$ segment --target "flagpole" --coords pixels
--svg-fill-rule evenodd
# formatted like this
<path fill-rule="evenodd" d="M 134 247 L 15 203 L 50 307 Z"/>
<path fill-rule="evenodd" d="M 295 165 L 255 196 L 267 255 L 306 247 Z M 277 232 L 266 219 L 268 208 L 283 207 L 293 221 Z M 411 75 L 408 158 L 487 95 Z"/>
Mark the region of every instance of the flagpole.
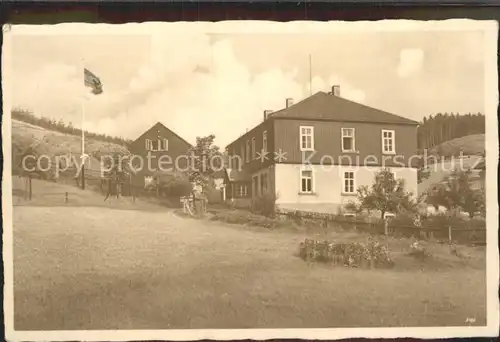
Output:
<path fill-rule="evenodd" d="M 81 141 L 81 154 L 82 152 L 81 159 L 81 183 L 82 189 L 85 189 L 85 177 L 84 173 L 85 165 L 84 167 L 85 159 L 85 135 L 84 131 L 85 115 L 85 95 L 84 95 L 81 101 L 81 111 L 82 119 L 81 130 L 82 134 Z M 84 74 L 84 69 L 83 62 L 82 60 L 82 71 Z M 83 74 L 85 80 L 85 73 L 84 75 Z"/>
<path fill-rule="evenodd" d="M 312 96 L 312 56 L 313 55 L 309 54 L 309 82 L 310 92 L 310 96 Z"/>
<path fill-rule="evenodd" d="M 85 164 L 85 136 L 84 132 L 85 112 L 85 107 L 84 100 L 82 100 L 82 106 L 81 104 L 82 112 L 82 159 L 82 166 L 81 170 L 82 182 L 82 189 L 85 189 L 85 177 L 84 173 L 85 167 L 84 162 Z"/>

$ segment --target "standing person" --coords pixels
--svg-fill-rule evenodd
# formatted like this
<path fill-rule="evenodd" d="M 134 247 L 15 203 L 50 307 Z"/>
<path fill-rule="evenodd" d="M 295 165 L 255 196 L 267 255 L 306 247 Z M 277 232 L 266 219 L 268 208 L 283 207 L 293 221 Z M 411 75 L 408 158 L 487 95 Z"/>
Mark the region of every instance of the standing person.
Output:
<path fill-rule="evenodd" d="M 111 177 L 108 177 L 108 190 L 106 195 L 104 199 L 105 202 L 109 197 L 111 195 L 112 185 L 112 181 Z"/>

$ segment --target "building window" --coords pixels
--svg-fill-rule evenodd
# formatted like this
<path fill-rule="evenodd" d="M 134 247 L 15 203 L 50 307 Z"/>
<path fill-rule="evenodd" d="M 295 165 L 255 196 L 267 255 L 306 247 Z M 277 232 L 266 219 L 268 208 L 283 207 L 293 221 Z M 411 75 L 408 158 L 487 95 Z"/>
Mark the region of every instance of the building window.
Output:
<path fill-rule="evenodd" d="M 252 158 L 251 158 L 252 160 L 256 159 L 256 141 L 255 136 L 253 139 L 252 137 L 251 154 Z"/>
<path fill-rule="evenodd" d="M 267 181 L 268 177 L 267 173 L 263 173 L 261 176 L 261 194 L 265 194 L 267 191 L 268 186 Z"/>
<path fill-rule="evenodd" d="M 342 151 L 345 152 L 353 152 L 355 149 L 355 132 L 354 128 L 342 128 Z"/>
<path fill-rule="evenodd" d="M 259 176 L 257 175 L 258 176 L 254 176 L 252 181 L 253 189 L 253 195 L 254 197 L 258 196 L 259 180 Z"/>
<path fill-rule="evenodd" d="M 267 152 L 267 131 L 264 131 L 263 134 L 262 143 L 263 147 L 262 148 L 262 152 L 265 153 Z"/>
<path fill-rule="evenodd" d="M 354 194 L 355 192 L 355 186 L 354 171 L 345 171 L 343 174 L 343 193 L 350 194 Z"/>
<path fill-rule="evenodd" d="M 162 146 L 161 143 L 162 141 L 159 139 L 156 140 L 146 139 L 146 150 L 151 151 L 160 151 Z"/>
<path fill-rule="evenodd" d="M 313 178 L 312 170 L 301 170 L 301 192 L 304 193 L 312 193 L 313 191 L 313 185 L 312 180 L 313 182 L 312 176 Z"/>
<path fill-rule="evenodd" d="M 246 157 L 245 159 L 247 163 L 250 162 L 250 142 L 248 139 L 246 142 Z"/>
<path fill-rule="evenodd" d="M 158 141 L 159 145 L 161 148 L 160 150 L 164 151 L 168 151 L 168 141 L 167 139 L 163 139 Z"/>
<path fill-rule="evenodd" d="M 248 190 L 247 185 L 243 184 L 238 184 L 236 188 L 236 193 L 237 197 L 246 197 L 248 194 Z"/>
<path fill-rule="evenodd" d="M 394 154 L 395 152 L 395 131 L 393 130 L 382 130 L 382 150 L 384 154 Z"/>
<path fill-rule="evenodd" d="M 243 143 L 241 146 L 241 163 L 242 165 L 245 159 L 245 147 Z M 238 166 L 241 167 L 241 165 Z"/>
<path fill-rule="evenodd" d="M 300 126 L 300 147 L 301 151 L 310 151 L 314 150 L 314 127 L 310 126 Z"/>
<path fill-rule="evenodd" d="M 241 162 L 240 164 L 241 158 L 241 157 L 235 153 L 230 157 L 229 166 L 230 164 L 230 168 L 233 168 L 239 170 L 240 168 Z"/>

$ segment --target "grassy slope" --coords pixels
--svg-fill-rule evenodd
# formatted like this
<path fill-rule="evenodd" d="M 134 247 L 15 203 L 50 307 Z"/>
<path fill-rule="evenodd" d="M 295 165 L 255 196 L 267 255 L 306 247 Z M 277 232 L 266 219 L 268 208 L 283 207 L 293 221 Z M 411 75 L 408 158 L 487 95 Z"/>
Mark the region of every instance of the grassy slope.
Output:
<path fill-rule="evenodd" d="M 24 199 L 25 179 L 20 177 L 15 176 L 12 178 L 13 198 L 13 205 L 18 206 L 76 206 L 99 207 L 123 209 L 136 209 L 152 211 L 164 211 L 165 208 L 160 201 L 167 203 L 165 199 L 149 198 L 136 198 L 135 201 L 129 197 L 121 197 L 118 199 L 111 197 L 104 201 L 104 195 L 98 191 L 83 190 L 77 187 L 73 184 L 63 184 L 34 179 L 32 181 L 32 200 L 28 201 Z M 65 202 L 65 194 L 68 193 L 68 203 Z"/>
<path fill-rule="evenodd" d="M 463 159 L 463 164 L 465 168 L 469 165 L 474 165 L 475 163 L 484 151 L 485 143 L 485 134 L 476 134 L 454 139 L 440 144 L 443 155 L 448 156 L 459 156 L 462 149 L 464 156 L 470 156 L 469 158 Z M 422 181 L 418 186 L 418 193 L 420 194 L 426 191 L 433 185 L 440 182 L 448 176 L 452 170 L 454 166 L 459 166 L 459 161 L 458 159 L 453 162 L 447 160 L 439 165 L 430 166 L 430 173 L 429 178 Z M 434 155 L 438 149 L 437 146 L 429 151 L 429 155 Z"/>
<path fill-rule="evenodd" d="M 485 134 L 474 134 L 450 140 L 440 144 L 444 156 L 460 156 L 460 150 L 462 149 L 464 155 L 480 155 L 484 152 L 485 146 Z M 434 147 L 429 153 L 434 154 L 438 151 L 438 147 Z"/>
<path fill-rule="evenodd" d="M 433 185 L 438 183 L 445 179 L 455 168 L 459 170 L 465 170 L 475 165 L 478 160 L 482 158 L 481 156 L 472 156 L 462 159 L 456 159 L 452 161 L 448 160 L 444 161 L 444 162 L 432 165 L 429 166 L 430 173 L 428 178 L 423 180 L 418 186 L 418 193 L 420 194 L 429 189 Z"/>
<path fill-rule="evenodd" d="M 357 270 L 307 263 L 293 256 L 306 233 L 276 231 L 248 230 L 241 226 L 228 226 L 219 223 L 180 218 L 169 212 L 118 211 L 104 208 L 56 208 L 14 207 L 14 231 L 15 329 L 25 330 L 211 328 L 238 328 L 420 326 L 464 325 L 467 317 L 474 317 L 477 325 L 485 324 L 485 279 L 484 250 L 463 247 L 468 259 L 461 259 L 450 254 L 446 247 L 435 245 L 431 249 L 435 259 L 424 264 L 407 256 L 410 241 L 391 239 L 390 246 L 398 266 L 392 270 Z M 331 239 L 359 239 L 360 234 L 332 233 Z"/>
<path fill-rule="evenodd" d="M 30 146 L 35 146 L 37 153 L 50 156 L 65 155 L 71 154 L 77 156 L 81 155 L 81 137 L 49 130 L 16 120 L 12 120 L 12 142 L 13 150 L 23 151 Z M 91 161 L 90 169 L 98 169 L 100 164 L 99 159 L 101 155 L 111 152 L 124 152 L 128 150 L 124 147 L 113 143 L 99 141 L 92 139 L 85 140 L 85 150 L 87 154 L 94 156 Z"/>

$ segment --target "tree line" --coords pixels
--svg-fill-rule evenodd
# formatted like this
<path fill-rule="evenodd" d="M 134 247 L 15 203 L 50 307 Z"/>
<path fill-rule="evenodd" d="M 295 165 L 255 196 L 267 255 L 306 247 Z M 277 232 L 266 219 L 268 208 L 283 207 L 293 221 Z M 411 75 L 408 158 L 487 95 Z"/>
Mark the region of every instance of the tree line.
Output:
<path fill-rule="evenodd" d="M 432 148 L 444 142 L 461 137 L 474 134 L 481 134 L 485 132 L 485 118 L 483 114 L 479 113 L 473 114 L 469 113 L 464 115 L 449 113 L 438 113 L 424 118 L 417 130 L 417 142 L 419 150 L 428 149 Z M 71 135 L 81 135 L 81 129 L 73 127 L 71 122 L 65 123 L 62 119 L 58 121 L 44 117 L 37 117 L 30 111 L 20 108 L 16 108 L 11 111 L 12 118 L 24 122 L 48 129 Z M 85 134 L 90 138 L 100 141 L 115 143 L 124 146 L 128 146 L 132 141 L 121 137 L 117 137 L 91 132 L 85 130 Z"/>
<path fill-rule="evenodd" d="M 424 118 L 417 130 L 417 136 L 418 148 L 421 150 L 434 147 L 444 142 L 457 138 L 469 135 L 485 133 L 485 118 L 483 114 L 479 113 L 473 114 L 469 113 L 464 115 L 449 113 L 438 113 Z"/>
<path fill-rule="evenodd" d="M 13 119 L 44 128 L 66 134 L 81 136 L 83 130 L 73 127 L 72 122 L 66 123 L 61 119 L 58 121 L 45 117 L 38 117 L 28 110 L 20 108 L 15 108 L 10 112 Z M 85 136 L 94 140 L 118 144 L 127 147 L 133 141 L 120 137 L 114 137 L 109 135 L 90 132 L 84 129 Z"/>

